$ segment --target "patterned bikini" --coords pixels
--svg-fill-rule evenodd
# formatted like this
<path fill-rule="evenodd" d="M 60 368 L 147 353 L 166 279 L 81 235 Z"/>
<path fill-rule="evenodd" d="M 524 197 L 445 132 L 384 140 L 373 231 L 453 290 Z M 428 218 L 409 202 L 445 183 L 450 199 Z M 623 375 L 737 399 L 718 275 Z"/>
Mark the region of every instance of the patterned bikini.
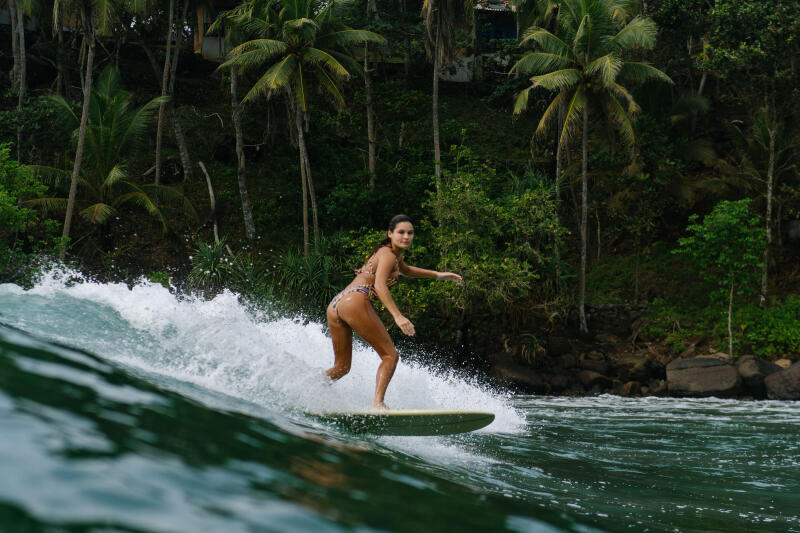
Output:
<path fill-rule="evenodd" d="M 371 302 L 376 302 L 378 299 L 374 283 L 368 285 L 360 284 L 345 289 L 336 295 L 332 300 L 330 304 L 332 309 L 335 310 L 338 316 L 338 311 L 337 307 L 340 301 L 348 294 L 356 292 L 365 294 Z M 369 274 L 374 277 L 377 272 L 377 268 L 373 266 L 373 257 L 370 257 L 367 262 L 365 268 L 360 268 L 353 271 L 357 274 Z M 397 277 L 387 278 L 387 287 L 390 288 L 399 282 Z M 397 257 L 395 260 L 395 268 L 397 268 L 398 262 Z"/>

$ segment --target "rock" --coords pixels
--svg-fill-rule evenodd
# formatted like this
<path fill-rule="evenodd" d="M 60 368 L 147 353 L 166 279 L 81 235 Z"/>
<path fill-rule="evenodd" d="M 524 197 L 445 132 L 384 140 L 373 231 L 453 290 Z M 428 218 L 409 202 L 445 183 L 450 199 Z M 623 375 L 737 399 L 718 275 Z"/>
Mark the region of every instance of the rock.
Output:
<path fill-rule="evenodd" d="M 719 359 L 726 362 L 731 362 L 732 358 L 729 354 L 722 352 L 716 352 L 714 353 L 698 356 L 696 357 L 707 358 L 714 358 Z"/>
<path fill-rule="evenodd" d="M 641 392 L 642 388 L 640 383 L 637 381 L 629 381 L 624 384 L 620 390 L 620 395 L 625 396 L 638 396 Z"/>
<path fill-rule="evenodd" d="M 772 400 L 800 400 L 800 361 L 787 368 L 771 374 L 764 379 L 764 383 L 766 388 L 767 397 Z"/>
<path fill-rule="evenodd" d="M 505 363 L 494 366 L 492 370 L 493 374 L 498 378 L 505 381 L 509 381 L 528 392 L 539 394 L 545 394 L 550 392 L 550 386 L 538 373 L 527 367 L 510 363 Z"/>
<path fill-rule="evenodd" d="M 579 373 L 578 377 L 585 388 L 590 390 L 596 387 L 603 389 L 608 388 L 612 386 L 612 380 L 606 376 L 590 370 L 584 370 Z"/>
<path fill-rule="evenodd" d="M 668 385 L 666 380 L 661 380 L 660 384 L 653 387 L 649 387 L 648 394 L 652 396 L 666 396 L 668 392 Z"/>
<path fill-rule="evenodd" d="M 571 353 L 566 353 L 559 358 L 561 363 L 565 369 L 573 370 L 577 368 L 578 364 L 578 358 L 575 354 Z"/>
<path fill-rule="evenodd" d="M 742 378 L 745 389 L 755 397 L 762 398 L 766 397 L 766 389 L 764 383 L 764 379 L 771 374 L 781 370 L 781 368 L 775 364 L 755 357 L 751 355 L 747 355 L 739 358 L 737 362 L 737 370 Z"/>
<path fill-rule="evenodd" d="M 615 362 L 620 379 L 625 382 L 631 381 L 646 382 L 651 378 L 652 370 L 652 365 L 649 359 L 644 355 L 631 354 L 620 357 Z"/>
<path fill-rule="evenodd" d="M 735 396 L 740 390 L 742 379 L 735 367 L 717 358 L 703 357 L 699 358 L 675 360 L 666 366 L 667 388 L 671 395 L 681 396 L 704 397 L 710 396 L 723 397 Z"/>
<path fill-rule="evenodd" d="M 553 336 L 547 339 L 547 352 L 551 357 L 555 357 L 567 353 L 571 352 L 573 348 L 572 341 L 566 338 Z"/>
<path fill-rule="evenodd" d="M 592 351 L 587 353 L 582 354 L 580 358 L 579 365 L 582 370 L 587 370 L 602 374 L 608 374 L 608 364 L 605 357 L 601 352 L 596 351 Z"/>
<path fill-rule="evenodd" d="M 595 341 L 599 343 L 608 344 L 617 344 L 622 342 L 619 337 L 610 333 L 604 332 L 599 332 L 595 337 Z"/>
<path fill-rule="evenodd" d="M 640 395 L 645 396 L 649 395 L 650 389 L 650 388 L 646 386 L 642 386 L 640 391 Z"/>
<path fill-rule="evenodd" d="M 792 361 L 788 359 L 784 358 L 776 361 L 775 362 L 776 365 L 780 367 L 785 369 L 790 367 L 791 365 L 792 367 Z"/>
<path fill-rule="evenodd" d="M 697 346 L 706 340 L 706 336 L 702 335 L 695 335 L 686 340 L 685 343 L 687 347 L 680 355 L 680 358 L 684 358 L 693 357 L 697 356 Z"/>
<path fill-rule="evenodd" d="M 569 377 L 564 375 L 555 375 L 550 381 L 550 385 L 553 392 L 560 392 L 565 390 L 570 387 L 571 381 Z"/>

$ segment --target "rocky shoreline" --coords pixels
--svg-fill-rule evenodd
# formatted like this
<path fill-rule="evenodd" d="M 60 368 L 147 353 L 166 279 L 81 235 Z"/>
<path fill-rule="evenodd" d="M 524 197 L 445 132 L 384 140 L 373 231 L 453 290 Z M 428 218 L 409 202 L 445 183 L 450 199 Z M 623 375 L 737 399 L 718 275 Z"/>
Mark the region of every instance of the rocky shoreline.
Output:
<path fill-rule="evenodd" d="M 676 353 L 666 344 L 638 339 L 638 333 L 646 320 L 647 306 L 601 306 L 588 308 L 587 316 L 593 335 L 589 338 L 565 336 L 563 330 L 547 336 L 546 345 L 530 353 L 509 342 L 505 351 L 489 357 L 493 376 L 527 393 L 581 396 L 589 394 L 615 394 L 623 396 L 653 396 L 737 398 L 745 400 L 800 400 L 800 362 L 784 358 L 773 362 L 747 355 L 732 358 L 728 354 L 700 349 L 704 339 L 694 339 L 682 353 Z"/>

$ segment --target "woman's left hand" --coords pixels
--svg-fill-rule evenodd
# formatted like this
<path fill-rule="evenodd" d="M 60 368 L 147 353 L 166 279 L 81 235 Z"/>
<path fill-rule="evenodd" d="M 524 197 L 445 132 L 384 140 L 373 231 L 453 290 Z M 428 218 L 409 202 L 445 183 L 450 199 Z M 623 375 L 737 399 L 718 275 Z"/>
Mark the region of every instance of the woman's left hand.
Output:
<path fill-rule="evenodd" d="M 438 275 L 438 279 L 443 280 L 457 282 L 461 282 L 463 277 L 455 273 L 447 272 L 439 272 Z"/>

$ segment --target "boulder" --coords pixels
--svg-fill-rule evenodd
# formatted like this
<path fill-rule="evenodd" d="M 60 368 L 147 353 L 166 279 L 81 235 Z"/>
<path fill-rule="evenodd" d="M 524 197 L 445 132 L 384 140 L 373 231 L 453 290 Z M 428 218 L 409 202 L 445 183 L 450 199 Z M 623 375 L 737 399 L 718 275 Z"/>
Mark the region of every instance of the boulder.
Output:
<path fill-rule="evenodd" d="M 539 394 L 545 394 L 550 392 L 550 386 L 539 374 L 530 368 L 512 363 L 502 363 L 494 366 L 492 370 L 494 376 L 504 381 L 510 382 L 515 385 L 528 392 Z"/>
<path fill-rule="evenodd" d="M 612 380 L 606 376 L 590 370 L 582 370 L 578 376 L 581 382 L 586 389 L 591 389 L 595 388 L 606 389 L 612 386 Z"/>
<path fill-rule="evenodd" d="M 571 384 L 571 380 L 569 376 L 561 375 L 555 375 L 550 381 L 550 385 L 553 392 L 561 392 L 569 388 Z"/>
<path fill-rule="evenodd" d="M 790 367 L 792 365 L 792 361 L 788 359 L 784 358 L 783 358 L 776 361 L 775 362 L 776 365 L 780 367 L 785 369 Z"/>
<path fill-rule="evenodd" d="M 573 342 L 568 338 L 552 336 L 547 339 L 547 353 L 552 357 L 554 357 L 571 352 L 573 348 Z"/>
<path fill-rule="evenodd" d="M 770 400 L 800 400 L 800 362 L 794 364 L 790 367 L 768 375 L 764 380 L 767 396 Z"/>
<path fill-rule="evenodd" d="M 651 378 L 652 370 L 652 364 L 646 355 L 629 354 L 621 357 L 615 360 L 616 367 L 620 378 L 623 382 L 633 381 L 646 382 Z"/>
<path fill-rule="evenodd" d="M 605 357 L 601 352 L 595 351 L 589 352 L 581 355 L 579 363 L 580 370 L 586 370 L 595 372 L 599 374 L 608 374 L 608 364 Z"/>
<path fill-rule="evenodd" d="M 764 381 L 767 376 L 782 369 L 773 363 L 755 357 L 751 355 L 747 355 L 739 358 L 737 362 L 737 369 L 743 381 L 744 389 L 757 398 L 766 398 L 766 391 Z"/>
<path fill-rule="evenodd" d="M 730 362 L 732 361 L 732 357 L 728 354 L 723 352 L 717 352 L 709 354 L 697 356 L 697 357 L 708 358 L 714 358 L 722 360 L 726 362 Z"/>
<path fill-rule="evenodd" d="M 629 381 L 623 385 L 620 390 L 620 395 L 625 396 L 637 396 L 641 394 L 642 389 L 641 384 L 637 381 Z"/>
<path fill-rule="evenodd" d="M 700 357 L 700 358 L 675 360 L 666 366 L 667 388 L 671 395 L 680 396 L 705 397 L 711 396 L 720 397 L 729 397 L 737 395 L 741 387 L 742 379 L 736 368 L 720 359 Z"/>

